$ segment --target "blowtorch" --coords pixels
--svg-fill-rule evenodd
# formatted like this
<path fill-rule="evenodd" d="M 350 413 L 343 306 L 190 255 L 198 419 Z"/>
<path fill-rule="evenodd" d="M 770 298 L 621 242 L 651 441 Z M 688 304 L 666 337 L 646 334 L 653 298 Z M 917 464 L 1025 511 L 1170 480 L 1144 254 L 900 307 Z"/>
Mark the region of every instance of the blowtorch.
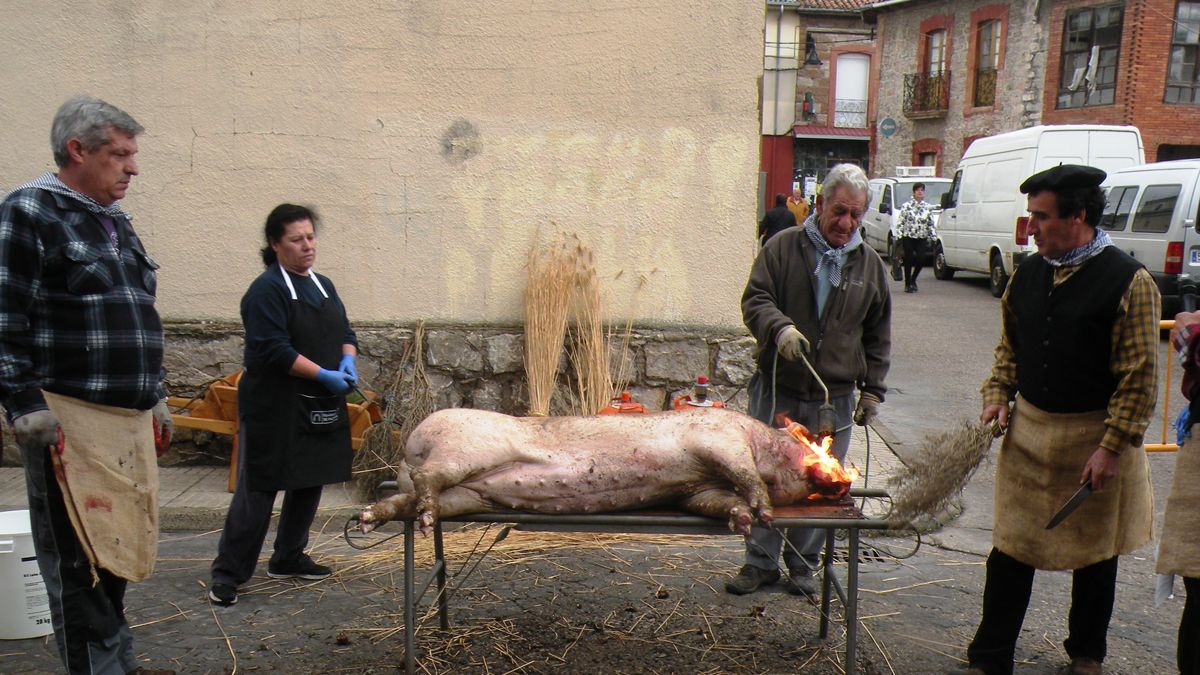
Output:
<path fill-rule="evenodd" d="M 824 392 L 824 403 L 818 408 L 816 432 L 818 439 L 833 436 L 836 430 L 836 417 L 835 410 L 830 401 L 828 388 L 820 377 L 803 351 L 799 351 L 798 355 Z"/>

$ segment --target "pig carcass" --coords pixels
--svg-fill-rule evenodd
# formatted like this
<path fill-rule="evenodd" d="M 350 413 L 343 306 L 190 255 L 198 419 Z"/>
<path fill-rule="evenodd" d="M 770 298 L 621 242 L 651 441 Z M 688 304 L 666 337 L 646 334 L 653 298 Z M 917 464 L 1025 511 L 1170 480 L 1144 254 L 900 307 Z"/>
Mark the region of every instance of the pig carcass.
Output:
<path fill-rule="evenodd" d="M 433 413 L 419 424 L 408 438 L 398 477 L 398 493 L 371 506 L 360 514 L 360 526 L 365 533 L 394 518 L 415 519 L 421 530 L 427 533 L 439 517 L 507 510 L 554 514 L 578 514 L 619 511 L 669 505 L 706 517 L 727 518 L 731 529 L 748 535 L 755 516 L 763 525 L 771 522 L 771 505 L 788 505 L 807 499 L 814 490 L 802 467 L 801 456 L 810 452 L 799 441 L 746 415 L 731 410 L 694 408 L 653 414 L 574 417 L 516 417 L 475 409 L 446 409 Z"/>

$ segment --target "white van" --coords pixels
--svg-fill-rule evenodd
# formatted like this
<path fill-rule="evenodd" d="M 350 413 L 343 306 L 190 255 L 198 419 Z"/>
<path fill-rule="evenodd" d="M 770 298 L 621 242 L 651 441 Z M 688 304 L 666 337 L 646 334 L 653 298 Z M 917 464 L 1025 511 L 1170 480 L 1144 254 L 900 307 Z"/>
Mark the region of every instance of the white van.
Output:
<path fill-rule="evenodd" d="M 936 228 L 941 212 L 940 204 L 942 195 L 948 191 L 952 183 L 950 179 L 935 177 L 890 177 L 870 179 L 867 209 L 861 222 L 860 229 L 867 243 L 892 265 L 894 278 L 899 281 L 898 252 L 894 243 L 898 237 L 895 232 L 895 225 L 901 206 L 911 198 L 913 186 L 919 182 L 926 186 L 925 201 L 933 205 L 932 216 Z M 931 249 L 927 263 L 932 264 L 933 253 Z"/>
<path fill-rule="evenodd" d="M 1049 125 L 1034 127 L 978 139 L 971 143 L 959 164 L 950 190 L 943 199 L 943 212 L 938 226 L 939 242 L 933 272 L 938 279 L 950 279 L 957 269 L 989 274 L 991 293 L 997 297 L 1002 295 L 1010 275 L 1026 256 L 1037 251 L 1027 232 L 1027 198 L 1019 192 L 1019 185 L 1030 175 L 1059 164 L 1080 164 L 1094 166 L 1110 173 L 1125 167 L 1144 163 L 1144 149 L 1138 128 L 1130 126 L 1087 125 Z"/>
<path fill-rule="evenodd" d="M 1099 226 L 1108 231 L 1115 244 L 1145 265 L 1155 279 L 1163 298 L 1163 317 L 1172 318 L 1180 310 L 1179 293 L 1180 278 L 1200 280 L 1200 235 L 1195 230 L 1200 211 L 1200 158 L 1139 165 L 1111 172 L 1103 184 L 1107 194 L 1106 207 Z"/>

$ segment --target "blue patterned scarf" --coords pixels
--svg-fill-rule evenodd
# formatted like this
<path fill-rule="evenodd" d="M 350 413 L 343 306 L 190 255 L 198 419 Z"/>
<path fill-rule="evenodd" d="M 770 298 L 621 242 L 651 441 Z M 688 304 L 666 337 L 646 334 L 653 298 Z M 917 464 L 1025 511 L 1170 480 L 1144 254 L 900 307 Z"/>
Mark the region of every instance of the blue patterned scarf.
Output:
<path fill-rule="evenodd" d="M 1112 245 L 1112 240 L 1105 230 L 1096 228 L 1096 234 L 1093 240 L 1086 244 L 1071 250 L 1059 258 L 1044 258 L 1047 263 L 1055 267 L 1062 267 L 1078 265 L 1088 260 L 1098 254 L 1106 247 Z"/>
<path fill-rule="evenodd" d="M 848 253 L 861 246 L 863 242 L 860 230 L 856 230 L 849 242 L 840 248 L 832 248 L 817 228 L 815 213 L 805 220 L 804 229 L 819 254 L 817 266 L 813 272 L 818 276 L 825 275 L 832 287 L 839 287 L 841 283 L 841 269 L 845 259 L 844 254 Z"/>

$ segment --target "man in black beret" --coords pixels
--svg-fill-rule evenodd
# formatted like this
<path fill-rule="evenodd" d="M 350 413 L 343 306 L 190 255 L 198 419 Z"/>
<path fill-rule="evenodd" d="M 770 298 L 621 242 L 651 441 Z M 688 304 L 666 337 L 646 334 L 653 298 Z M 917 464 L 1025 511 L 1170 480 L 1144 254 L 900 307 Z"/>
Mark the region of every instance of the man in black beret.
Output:
<path fill-rule="evenodd" d="M 1113 245 L 1106 232 L 1096 228 L 1106 202 L 1099 185 L 1107 174 L 1090 166 L 1060 165 L 1029 177 L 1019 188 L 1028 196 L 1028 231 L 1038 249 L 1016 269 L 1001 301 L 1002 332 L 990 376 L 983 384 L 981 421 L 1008 429 L 997 461 L 992 550 L 987 561 L 981 623 L 967 651 L 969 667 L 955 672 L 977 675 L 1011 674 L 1017 640 L 1030 598 L 1035 569 L 1074 571 L 1068 636 L 1064 643 L 1073 675 L 1100 675 L 1106 652 L 1106 636 L 1114 602 L 1118 555 L 1139 549 L 1151 540 L 1152 508 L 1148 464 L 1141 442 L 1156 400 L 1156 353 L 1161 299 L 1154 281 L 1141 264 Z M 1046 524 L 1085 482 L 1095 491 L 1072 515 L 1051 530 Z"/>

